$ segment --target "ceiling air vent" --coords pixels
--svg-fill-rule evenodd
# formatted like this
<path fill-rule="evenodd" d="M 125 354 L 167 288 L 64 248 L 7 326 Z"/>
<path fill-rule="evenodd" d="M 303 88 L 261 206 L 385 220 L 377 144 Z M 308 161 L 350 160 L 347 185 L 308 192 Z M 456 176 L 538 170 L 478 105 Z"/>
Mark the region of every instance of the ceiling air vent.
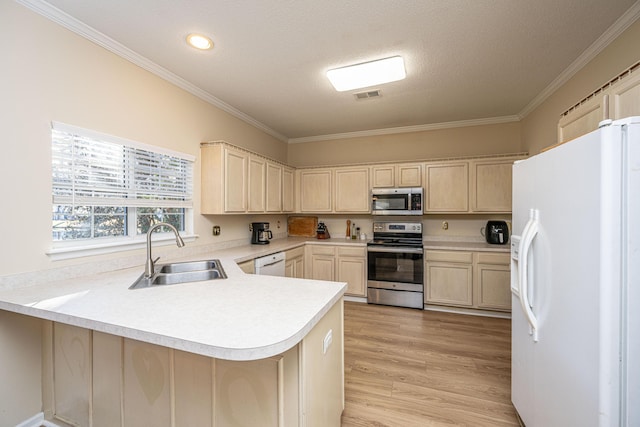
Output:
<path fill-rule="evenodd" d="M 376 90 L 372 91 L 368 91 L 359 93 L 357 93 L 354 95 L 357 100 L 369 99 L 370 98 L 380 97 L 381 95 L 380 90 Z"/>

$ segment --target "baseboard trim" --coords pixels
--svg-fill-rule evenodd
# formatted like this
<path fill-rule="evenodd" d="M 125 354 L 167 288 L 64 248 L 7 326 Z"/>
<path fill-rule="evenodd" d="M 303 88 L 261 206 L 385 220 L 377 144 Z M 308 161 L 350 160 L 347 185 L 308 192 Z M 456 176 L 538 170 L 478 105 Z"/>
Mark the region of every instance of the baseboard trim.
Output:
<path fill-rule="evenodd" d="M 16 425 L 16 427 L 60 427 L 60 426 L 44 419 L 44 414 L 45 413 L 41 412 L 22 422 Z"/>

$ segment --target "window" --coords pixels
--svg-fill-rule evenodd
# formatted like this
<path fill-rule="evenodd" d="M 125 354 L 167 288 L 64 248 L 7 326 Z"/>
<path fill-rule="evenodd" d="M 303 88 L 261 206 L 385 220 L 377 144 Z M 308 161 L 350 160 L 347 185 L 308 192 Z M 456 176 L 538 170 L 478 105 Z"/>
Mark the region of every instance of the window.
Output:
<path fill-rule="evenodd" d="M 53 184 L 52 229 L 54 248 L 72 245 L 83 246 L 107 243 L 111 246 L 120 242 L 140 241 L 152 224 L 159 222 L 169 222 L 182 232 L 190 232 L 193 201 L 192 193 L 193 167 L 193 156 L 175 152 L 59 123 L 52 123 L 52 180 Z"/>

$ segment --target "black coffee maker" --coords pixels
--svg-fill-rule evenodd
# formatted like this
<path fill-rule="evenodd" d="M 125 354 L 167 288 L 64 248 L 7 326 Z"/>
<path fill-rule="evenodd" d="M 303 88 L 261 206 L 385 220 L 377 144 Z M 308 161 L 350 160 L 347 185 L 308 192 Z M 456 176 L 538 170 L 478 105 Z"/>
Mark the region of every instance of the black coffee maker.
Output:
<path fill-rule="evenodd" d="M 250 228 L 252 232 L 251 244 L 269 244 L 269 240 L 272 239 L 272 233 L 269 229 L 269 222 L 252 222 Z"/>

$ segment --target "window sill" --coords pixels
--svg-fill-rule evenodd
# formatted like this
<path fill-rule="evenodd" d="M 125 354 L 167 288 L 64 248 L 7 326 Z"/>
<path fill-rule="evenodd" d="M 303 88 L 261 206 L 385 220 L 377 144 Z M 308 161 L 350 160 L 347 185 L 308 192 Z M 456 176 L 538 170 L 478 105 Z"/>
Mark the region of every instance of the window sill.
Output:
<path fill-rule="evenodd" d="M 56 261 L 70 259 L 99 255 L 138 249 L 146 249 L 146 236 L 129 240 L 125 242 L 121 241 L 115 241 L 103 242 L 98 244 L 94 243 L 85 245 L 66 245 L 55 246 L 49 249 L 46 253 L 52 261 Z M 152 241 L 154 247 L 162 246 L 175 245 L 175 238 L 172 234 L 163 236 L 153 236 Z M 181 235 L 185 243 L 189 243 L 196 240 L 198 235 Z"/>

